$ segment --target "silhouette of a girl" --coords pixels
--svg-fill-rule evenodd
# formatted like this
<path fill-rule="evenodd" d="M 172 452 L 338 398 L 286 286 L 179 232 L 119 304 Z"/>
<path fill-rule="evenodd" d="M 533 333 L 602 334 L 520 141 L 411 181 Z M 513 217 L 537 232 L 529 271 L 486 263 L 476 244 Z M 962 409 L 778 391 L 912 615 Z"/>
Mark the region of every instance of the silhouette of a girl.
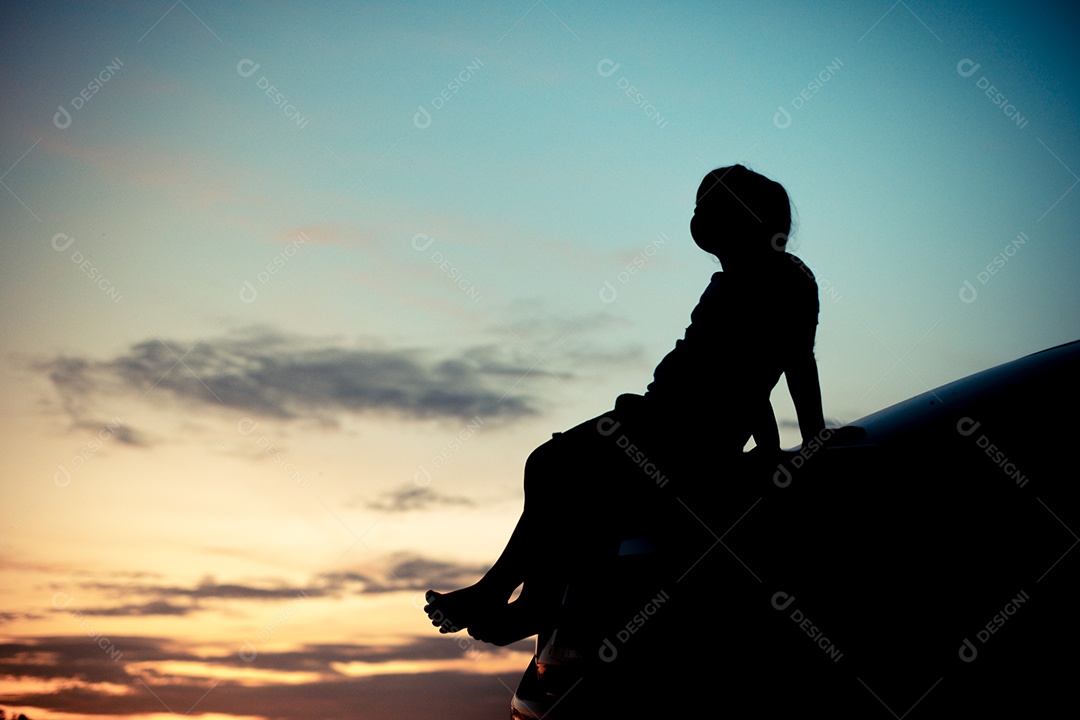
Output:
<path fill-rule="evenodd" d="M 779 435 L 769 397 L 781 374 L 786 375 L 804 444 L 825 429 L 814 350 L 818 310 L 817 286 L 810 270 L 785 248 L 791 229 L 791 204 L 785 189 L 779 184 L 738 164 L 710 171 L 699 186 L 690 231 L 698 247 L 719 259 L 724 271 L 716 272 L 693 312 L 685 336 L 659 364 L 645 395 L 621 395 L 610 413 L 557 435 L 529 455 L 524 472 L 525 500 L 523 512 L 501 556 L 476 584 L 445 594 L 428 591 L 425 612 L 442 633 L 467 629 L 475 639 L 502 645 L 536 634 L 548 608 L 556 607 L 563 587 L 557 582 L 574 556 L 573 529 L 588 525 L 611 510 L 612 498 L 621 493 L 616 483 L 632 462 L 640 478 L 640 457 L 665 470 L 663 475 L 687 486 L 691 478 L 712 477 L 734 468 L 751 436 L 756 440 L 755 453 L 769 455 L 779 450 Z M 642 455 L 628 460 L 624 445 L 617 445 L 609 429 L 620 426 L 620 438 L 630 431 Z M 508 601 L 519 584 L 523 591 L 513 603 Z"/>

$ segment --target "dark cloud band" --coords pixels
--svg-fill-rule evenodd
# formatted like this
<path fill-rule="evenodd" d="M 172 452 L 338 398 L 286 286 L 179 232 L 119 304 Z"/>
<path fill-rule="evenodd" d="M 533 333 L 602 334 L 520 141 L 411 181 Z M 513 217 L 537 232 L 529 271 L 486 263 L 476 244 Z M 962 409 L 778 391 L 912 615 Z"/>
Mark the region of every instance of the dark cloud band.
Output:
<path fill-rule="evenodd" d="M 520 390 L 518 381 L 533 370 L 528 364 L 501 361 L 495 348 L 472 348 L 455 357 L 433 360 L 425 350 L 355 349 L 311 342 L 266 331 L 248 331 L 237 337 L 219 337 L 188 345 L 154 339 L 136 344 L 118 356 L 103 361 L 61 356 L 38 364 L 59 391 L 63 405 L 77 425 L 93 423 L 103 395 L 125 390 L 145 399 L 160 392 L 197 404 L 223 407 L 285 419 L 308 417 L 325 419 L 341 412 L 391 413 L 414 419 L 518 418 L 536 412 L 532 396 Z M 139 445 L 136 436 L 130 431 L 119 440 Z"/>

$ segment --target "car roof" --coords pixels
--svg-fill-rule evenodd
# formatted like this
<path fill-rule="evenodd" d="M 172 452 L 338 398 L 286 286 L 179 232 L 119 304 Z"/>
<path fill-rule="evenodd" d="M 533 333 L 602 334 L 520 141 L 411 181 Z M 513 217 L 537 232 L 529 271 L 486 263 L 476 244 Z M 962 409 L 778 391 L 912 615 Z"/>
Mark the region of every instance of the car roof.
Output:
<path fill-rule="evenodd" d="M 1080 372 L 1080 339 L 1034 353 L 973 374 L 920 394 L 868 415 L 850 424 L 865 432 L 848 435 L 859 440 L 847 444 L 876 444 L 931 431 L 943 424 L 954 426 L 958 418 L 978 416 L 979 420 L 989 415 L 1009 415 L 1013 417 L 1025 417 L 1026 422 L 1036 423 L 1048 404 L 1077 397 Z"/>

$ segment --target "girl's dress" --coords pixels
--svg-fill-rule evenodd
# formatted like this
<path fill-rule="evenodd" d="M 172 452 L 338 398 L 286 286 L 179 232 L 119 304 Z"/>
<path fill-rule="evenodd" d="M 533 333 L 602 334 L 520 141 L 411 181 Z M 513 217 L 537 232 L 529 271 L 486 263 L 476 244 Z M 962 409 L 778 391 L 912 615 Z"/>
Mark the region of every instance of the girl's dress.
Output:
<path fill-rule="evenodd" d="M 693 312 L 684 336 L 658 365 L 644 395 L 626 394 L 619 396 L 612 411 L 556 435 L 530 455 L 525 472 L 526 512 L 535 511 L 579 527 L 605 515 L 641 512 L 638 492 L 630 492 L 631 487 L 656 486 L 688 489 L 697 484 L 715 480 L 740 457 L 781 375 L 794 359 L 812 354 L 819 310 L 817 287 L 813 274 L 798 257 L 786 253 L 767 273 L 758 276 L 715 273 Z"/>

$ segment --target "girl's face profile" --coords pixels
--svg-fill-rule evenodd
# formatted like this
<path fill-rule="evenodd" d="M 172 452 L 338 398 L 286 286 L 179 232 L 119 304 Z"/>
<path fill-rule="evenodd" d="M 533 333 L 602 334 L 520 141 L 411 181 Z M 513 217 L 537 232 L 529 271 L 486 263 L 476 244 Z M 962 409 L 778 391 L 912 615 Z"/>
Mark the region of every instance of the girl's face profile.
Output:
<path fill-rule="evenodd" d="M 694 213 L 690 222 L 690 229 L 691 235 L 698 247 L 706 252 L 716 255 L 722 264 L 724 260 L 724 252 L 723 248 L 724 234 L 721 230 L 721 225 L 718 221 L 716 208 L 713 204 L 698 202 L 695 207 Z"/>

